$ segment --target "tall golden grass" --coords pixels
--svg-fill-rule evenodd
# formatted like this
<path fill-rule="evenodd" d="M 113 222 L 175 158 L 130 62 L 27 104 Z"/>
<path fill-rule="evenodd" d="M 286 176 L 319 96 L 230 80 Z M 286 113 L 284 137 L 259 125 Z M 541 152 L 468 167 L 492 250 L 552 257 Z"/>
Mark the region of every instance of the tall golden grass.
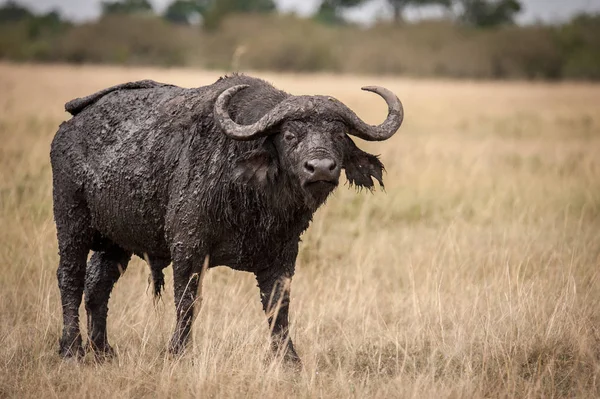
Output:
<path fill-rule="evenodd" d="M 164 351 L 175 321 L 171 287 L 161 302 L 154 306 L 147 278 L 149 271 L 142 260 L 135 260 L 115 287 L 109 310 L 109 338 L 119 357 L 99 365 L 87 358 L 81 363 L 60 361 L 56 352 L 62 322 L 55 273 L 58 257 L 52 212 L 49 143 L 60 122 L 69 117 L 62 111 L 65 101 L 122 81 L 146 78 L 195 87 L 215 81 L 217 73 L 198 71 L 0 64 L 0 397 L 262 397 L 450 397 L 599 397 L 600 385 L 600 85 L 461 82 L 348 77 L 262 74 L 269 80 L 292 93 L 334 94 L 373 124 L 386 114 L 382 101 L 357 89 L 366 84 L 384 85 L 398 93 L 406 106 L 406 123 L 390 142 L 360 145 L 380 154 L 387 169 L 385 191 L 357 193 L 342 186 L 319 212 L 303 240 L 292 290 L 292 333 L 305 366 L 298 372 L 268 359 L 268 333 L 253 275 L 222 268 L 210 269 L 204 283 L 204 301 L 194 327 L 193 343 L 182 359 L 172 360 Z"/>

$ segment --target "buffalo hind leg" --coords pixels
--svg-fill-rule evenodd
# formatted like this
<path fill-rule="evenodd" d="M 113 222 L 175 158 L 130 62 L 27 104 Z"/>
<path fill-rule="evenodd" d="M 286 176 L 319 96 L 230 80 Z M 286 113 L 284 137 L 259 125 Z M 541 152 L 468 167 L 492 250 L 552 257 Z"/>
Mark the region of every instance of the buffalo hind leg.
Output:
<path fill-rule="evenodd" d="M 89 223 L 89 212 L 83 203 L 79 203 L 72 206 L 65 201 L 57 204 L 55 200 L 55 217 L 57 225 L 57 233 L 59 244 L 59 253 L 60 259 L 57 274 L 58 283 L 60 291 L 63 316 L 63 332 L 59 344 L 59 355 L 64 358 L 81 357 L 84 353 L 79 324 L 79 309 L 83 295 L 86 266 L 86 259 L 90 249 L 92 233 Z"/>
<path fill-rule="evenodd" d="M 278 355 L 283 355 L 285 360 L 295 363 L 300 363 L 300 359 L 295 350 L 291 339 L 289 335 L 289 324 L 288 317 L 290 297 L 290 291 L 291 277 L 277 273 L 274 275 L 269 273 L 268 269 L 256 274 L 257 281 L 260 291 L 262 305 L 267 316 L 271 334 L 273 351 Z"/>
<path fill-rule="evenodd" d="M 113 245 L 107 250 L 94 252 L 88 263 L 85 280 L 85 306 L 87 315 L 88 337 L 88 349 L 92 350 L 98 360 L 111 356 L 115 353 L 108 342 L 106 324 L 109 298 L 114 285 L 126 268 L 131 257 L 131 253 Z"/>

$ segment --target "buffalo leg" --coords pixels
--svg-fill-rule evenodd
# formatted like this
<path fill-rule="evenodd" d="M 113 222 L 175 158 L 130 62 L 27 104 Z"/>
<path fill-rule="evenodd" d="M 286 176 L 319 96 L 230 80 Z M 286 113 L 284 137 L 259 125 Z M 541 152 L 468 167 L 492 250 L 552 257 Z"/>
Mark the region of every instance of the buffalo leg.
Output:
<path fill-rule="evenodd" d="M 109 298 L 114 285 L 126 268 L 132 254 L 118 247 L 114 247 L 109 250 L 95 252 L 88 263 L 85 281 L 85 304 L 88 324 L 88 330 L 89 348 L 95 353 L 97 358 L 101 358 L 107 356 L 111 356 L 114 352 L 108 342 L 107 337 L 106 322 L 107 318 Z"/>
<path fill-rule="evenodd" d="M 289 327 L 288 316 L 290 297 L 290 291 L 291 277 L 277 274 L 273 275 L 264 271 L 256 274 L 257 281 L 260 291 L 262 305 L 267 316 L 271 334 L 273 351 L 277 354 L 283 354 L 284 359 L 294 362 L 300 362 L 300 359 L 295 350 L 291 339 L 289 335 Z"/>
<path fill-rule="evenodd" d="M 178 261 L 175 259 L 173 263 L 174 295 L 176 314 L 176 327 L 170 343 L 169 350 L 172 354 L 178 354 L 182 352 L 188 342 L 194 317 L 194 308 L 196 303 L 198 287 L 200 282 L 200 273 L 203 271 L 195 272 L 192 262 L 189 260 Z"/>
<path fill-rule="evenodd" d="M 59 202 L 55 200 L 55 217 L 57 225 L 57 233 L 59 244 L 59 253 L 60 259 L 57 274 L 58 283 L 60 292 L 63 316 L 63 332 L 59 344 L 59 356 L 66 358 L 84 356 L 82 341 L 79 324 L 79 310 L 83 293 L 86 268 L 86 259 L 90 248 L 92 235 L 89 220 L 89 213 L 83 202 L 76 203 L 68 201 L 68 198 L 62 197 Z"/>

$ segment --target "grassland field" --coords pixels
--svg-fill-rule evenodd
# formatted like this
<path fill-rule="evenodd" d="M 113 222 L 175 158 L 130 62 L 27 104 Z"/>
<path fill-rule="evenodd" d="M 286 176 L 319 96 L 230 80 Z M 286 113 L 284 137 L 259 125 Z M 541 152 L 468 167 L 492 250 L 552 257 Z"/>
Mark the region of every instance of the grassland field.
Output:
<path fill-rule="evenodd" d="M 359 76 L 258 74 L 292 94 L 328 94 L 338 97 L 371 124 L 384 120 L 386 108 L 382 100 L 358 88 L 376 83 L 394 90 L 405 103 L 406 119 L 399 133 L 387 142 L 358 144 L 380 156 L 386 167 L 385 191 L 358 192 L 343 185 L 318 213 L 304 237 L 292 287 L 291 332 L 305 367 L 297 372 L 268 359 L 268 332 L 253 275 L 224 268 L 211 269 L 204 281 L 203 302 L 194 326 L 193 343 L 181 359 L 172 359 L 164 352 L 174 325 L 171 270 L 167 272 L 167 292 L 155 305 L 148 284 L 149 268 L 136 258 L 116 285 L 109 307 L 109 339 L 119 355 L 112 361 L 97 365 L 90 356 L 78 363 L 60 361 L 56 350 L 62 322 L 56 275 L 58 256 L 52 210 L 49 144 L 59 124 L 69 116 L 62 110 L 65 102 L 113 84 L 145 78 L 191 87 L 212 83 L 221 74 L 202 70 L 0 64 L 0 398 L 285 397 L 367 398 L 600 397 L 600 85 L 581 83 L 551 84 L 424 80 Z"/>

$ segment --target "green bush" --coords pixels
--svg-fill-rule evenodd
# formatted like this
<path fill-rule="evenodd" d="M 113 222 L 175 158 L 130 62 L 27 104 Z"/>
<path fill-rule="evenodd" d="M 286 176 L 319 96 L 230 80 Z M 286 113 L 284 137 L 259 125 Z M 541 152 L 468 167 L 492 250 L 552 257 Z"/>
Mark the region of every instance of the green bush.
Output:
<path fill-rule="evenodd" d="M 249 18 L 239 15 L 229 19 L 222 27 L 222 35 L 229 37 L 228 43 L 235 46 L 229 49 L 230 56 L 243 48 L 243 53 L 240 57 L 239 66 L 248 69 L 310 72 L 336 69 L 336 57 L 333 51 L 334 43 L 331 29 L 320 25 L 315 25 L 312 21 L 299 19 L 294 17 L 265 16 L 258 18 Z M 222 46 L 218 34 L 215 46 Z"/>
<path fill-rule="evenodd" d="M 583 15 L 576 18 L 568 24 L 560 28 L 557 33 L 557 38 L 563 51 L 563 58 L 565 63 L 563 76 L 566 78 L 577 79 L 600 79 L 600 14 L 598 15 Z"/>
<path fill-rule="evenodd" d="M 546 27 L 513 27 L 501 28 L 491 33 L 488 42 L 493 64 L 493 77 L 498 78 L 554 79 L 562 77 L 563 60 L 559 43 L 555 39 L 553 29 Z"/>
<path fill-rule="evenodd" d="M 128 64 L 180 65 L 184 64 L 186 49 L 179 39 L 178 30 L 161 19 L 151 16 L 142 16 L 112 15 L 103 18 L 97 22 L 80 25 L 70 30 L 57 42 L 55 51 L 58 58 L 71 62 L 80 63 L 84 62 Z"/>
<path fill-rule="evenodd" d="M 7 19 L 0 22 L 0 59 L 8 59 L 20 61 L 50 61 L 54 59 L 53 52 L 55 45 L 55 41 L 71 27 L 71 24 L 61 21 L 59 16 L 56 12 L 51 12 L 41 16 L 36 16 L 29 14 L 18 14 L 12 19 Z"/>

